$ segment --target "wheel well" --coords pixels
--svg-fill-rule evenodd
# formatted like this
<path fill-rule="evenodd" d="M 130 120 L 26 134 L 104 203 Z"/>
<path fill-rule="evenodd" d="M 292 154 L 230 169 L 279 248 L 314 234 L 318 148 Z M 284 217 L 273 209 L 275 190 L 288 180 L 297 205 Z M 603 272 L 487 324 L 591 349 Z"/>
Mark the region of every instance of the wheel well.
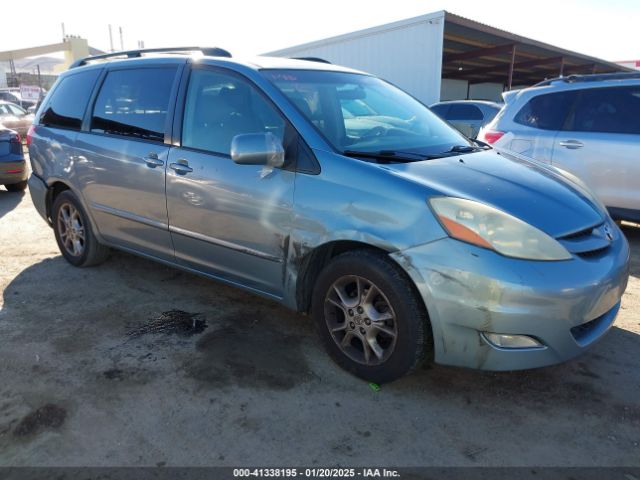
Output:
<path fill-rule="evenodd" d="M 66 190 L 71 190 L 68 186 L 62 182 L 55 182 L 48 189 L 46 205 L 47 216 L 51 219 L 51 209 L 56 197 L 62 192 Z"/>
<path fill-rule="evenodd" d="M 362 242 L 345 240 L 326 243 L 316 248 L 309 252 L 298 262 L 299 268 L 296 294 L 297 308 L 299 312 L 308 313 L 311 307 L 311 301 L 313 290 L 317 277 L 326 265 L 334 258 L 339 255 L 348 251 L 365 249 L 379 252 L 386 255 L 388 251 Z"/>

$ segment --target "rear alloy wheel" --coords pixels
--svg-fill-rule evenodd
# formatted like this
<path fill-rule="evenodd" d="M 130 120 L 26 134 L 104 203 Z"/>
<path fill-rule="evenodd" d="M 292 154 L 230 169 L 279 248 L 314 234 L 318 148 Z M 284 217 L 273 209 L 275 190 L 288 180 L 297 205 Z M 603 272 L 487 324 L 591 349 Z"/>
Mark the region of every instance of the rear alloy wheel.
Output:
<path fill-rule="evenodd" d="M 371 250 L 357 250 L 344 253 L 334 258 L 320 274 L 315 285 L 312 306 L 315 325 L 328 353 L 343 368 L 361 378 L 379 383 L 392 381 L 413 370 L 432 348 L 431 331 L 425 308 L 412 282 L 403 270 L 384 253 Z"/>
<path fill-rule="evenodd" d="M 80 257 L 84 252 L 86 244 L 85 233 L 85 228 L 79 212 L 71 203 L 62 203 L 58 211 L 57 222 L 57 228 L 59 232 L 62 245 L 68 255 L 75 257 Z"/>
<path fill-rule="evenodd" d="M 55 199 L 52 210 L 52 218 L 55 235 L 60 251 L 68 262 L 77 267 L 83 267 L 95 265 L 103 262 L 108 256 L 109 248 L 99 243 L 92 230 L 91 225 L 85 212 L 77 198 L 71 191 L 67 190 L 59 194 Z"/>

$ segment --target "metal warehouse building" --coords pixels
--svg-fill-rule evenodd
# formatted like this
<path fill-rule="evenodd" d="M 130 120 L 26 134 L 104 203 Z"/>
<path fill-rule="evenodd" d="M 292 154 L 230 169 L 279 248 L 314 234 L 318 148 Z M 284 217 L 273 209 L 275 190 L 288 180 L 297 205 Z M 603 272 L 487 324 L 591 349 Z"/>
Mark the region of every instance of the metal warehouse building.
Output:
<path fill-rule="evenodd" d="M 631 70 L 618 64 L 570 51 L 511 33 L 443 11 L 425 15 L 267 53 L 267 55 L 291 57 L 318 57 L 334 63 L 369 72 L 386 79 L 406 90 L 428 105 L 439 100 L 468 99 L 500 100 L 502 91 L 534 84 L 546 78 L 572 74 L 599 73 Z"/>

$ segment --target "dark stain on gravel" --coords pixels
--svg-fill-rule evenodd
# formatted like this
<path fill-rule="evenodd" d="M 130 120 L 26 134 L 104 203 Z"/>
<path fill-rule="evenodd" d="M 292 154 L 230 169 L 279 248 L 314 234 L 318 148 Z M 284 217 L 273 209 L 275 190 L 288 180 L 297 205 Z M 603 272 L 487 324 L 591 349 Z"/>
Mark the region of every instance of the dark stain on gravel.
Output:
<path fill-rule="evenodd" d="M 200 317 L 199 313 L 191 313 L 180 310 L 169 310 L 171 311 L 162 312 L 159 316 L 151 318 L 147 323 L 132 330 L 128 334 L 128 336 L 134 338 L 149 334 L 153 334 L 176 335 L 182 337 L 188 337 L 202 333 L 208 326 L 205 319 Z"/>
<path fill-rule="evenodd" d="M 13 431 L 14 436 L 19 437 L 24 437 L 34 435 L 46 429 L 58 429 L 64 424 L 67 414 L 66 409 L 54 404 L 45 404 L 45 405 L 30 413 L 24 417 L 22 419 Z"/>
<path fill-rule="evenodd" d="M 200 355 L 192 360 L 186 367 L 188 375 L 198 381 L 214 387 L 219 387 L 233 384 L 241 386 L 265 388 L 276 390 L 289 390 L 299 384 L 304 383 L 315 378 L 310 371 L 305 358 L 300 349 L 300 338 L 296 336 L 289 336 L 256 326 L 244 329 L 234 326 L 229 326 L 210 332 L 197 341 L 197 349 Z"/>
<path fill-rule="evenodd" d="M 112 368 L 114 369 L 110 369 L 103 372 L 103 375 L 106 379 L 111 380 L 116 380 L 120 381 L 123 380 L 124 376 L 124 371 L 120 369 L 116 368 Z"/>

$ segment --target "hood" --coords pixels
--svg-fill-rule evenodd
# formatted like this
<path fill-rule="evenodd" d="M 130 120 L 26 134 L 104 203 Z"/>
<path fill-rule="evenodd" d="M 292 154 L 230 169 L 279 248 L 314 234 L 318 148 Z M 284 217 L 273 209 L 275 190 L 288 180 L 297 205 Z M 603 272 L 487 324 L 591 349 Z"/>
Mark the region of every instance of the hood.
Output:
<path fill-rule="evenodd" d="M 606 214 L 599 205 L 587 197 L 580 188 L 554 169 L 540 165 L 535 162 L 516 158 L 508 158 L 493 151 L 487 151 L 439 159 L 416 162 L 380 165 L 398 175 L 427 187 L 433 191 L 432 195 L 444 195 L 474 200 L 493 206 L 518 218 L 554 237 L 560 237 L 592 227 L 603 222 Z"/>

